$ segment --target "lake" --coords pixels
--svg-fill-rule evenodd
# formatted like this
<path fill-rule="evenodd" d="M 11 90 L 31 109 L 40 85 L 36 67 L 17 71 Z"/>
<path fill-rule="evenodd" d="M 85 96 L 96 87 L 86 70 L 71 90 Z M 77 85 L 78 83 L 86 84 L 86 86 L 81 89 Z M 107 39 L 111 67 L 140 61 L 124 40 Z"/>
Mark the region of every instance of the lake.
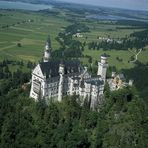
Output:
<path fill-rule="evenodd" d="M 123 20 L 139 21 L 147 22 L 148 20 L 144 19 L 142 19 L 138 18 L 140 19 L 136 18 L 138 19 L 130 17 L 126 17 L 115 15 L 101 15 L 93 14 L 95 15 L 90 15 L 86 16 L 87 19 L 91 19 L 102 20 L 108 20 L 112 21 Z"/>
<path fill-rule="evenodd" d="M 52 7 L 52 5 L 48 5 L 38 4 L 25 3 L 21 2 L 12 2 L 4 1 L 0 1 L 0 9 L 17 9 L 26 10 L 39 11 L 37 10 L 51 9 Z"/>

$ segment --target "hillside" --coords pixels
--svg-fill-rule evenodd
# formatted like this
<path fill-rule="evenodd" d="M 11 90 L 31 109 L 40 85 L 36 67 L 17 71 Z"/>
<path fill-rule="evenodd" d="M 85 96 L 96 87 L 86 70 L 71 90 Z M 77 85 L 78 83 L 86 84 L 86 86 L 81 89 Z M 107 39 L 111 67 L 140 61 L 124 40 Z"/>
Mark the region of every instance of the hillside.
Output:
<path fill-rule="evenodd" d="M 82 148 L 91 147 L 100 147 L 104 148 L 109 147 L 122 147 L 120 148 L 128 147 L 132 148 L 136 147 L 140 147 L 147 148 L 147 119 L 146 112 L 147 114 L 147 109 L 142 99 L 137 96 L 135 91 L 131 88 L 127 88 L 122 90 L 111 93 L 106 89 L 106 98 L 104 104 L 99 112 L 90 110 L 87 102 L 86 101 L 82 107 L 76 100 L 80 99 L 76 96 L 70 97 L 65 97 L 61 103 L 51 103 L 47 106 L 43 99 L 42 101 L 36 102 L 28 97 L 28 90 L 24 91 L 20 90 L 12 90 L 6 95 L 1 95 L 0 98 L 0 139 L 0 147 L 6 148 L 10 146 L 15 148 L 20 147 L 48 147 L 63 147 L 73 148 L 78 147 Z"/>

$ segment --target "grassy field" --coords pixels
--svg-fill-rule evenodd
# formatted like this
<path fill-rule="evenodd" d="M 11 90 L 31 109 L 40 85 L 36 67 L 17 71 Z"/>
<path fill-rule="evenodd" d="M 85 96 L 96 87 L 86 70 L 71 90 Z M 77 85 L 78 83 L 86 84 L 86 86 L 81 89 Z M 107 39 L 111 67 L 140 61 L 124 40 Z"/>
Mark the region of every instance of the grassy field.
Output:
<path fill-rule="evenodd" d="M 68 25 L 69 23 L 59 17 L 45 16 L 35 13 L 27 13 L 12 11 L 12 12 L 1 10 L 0 13 L 5 15 L 0 17 L 0 60 L 2 60 L 6 58 L 22 60 L 27 60 L 36 61 L 40 59 L 41 59 L 42 54 L 44 46 L 46 40 L 48 35 L 50 34 L 52 41 L 52 45 L 53 49 L 58 49 L 59 45 L 55 38 L 62 28 Z M 17 47 L 17 43 L 21 43 L 22 47 Z M 1 26 L 5 26 L 6 25 L 10 26 L 7 28 L 1 28 Z M 23 24 L 22 21 L 27 21 Z M 31 23 L 30 20 L 34 20 Z"/>
<path fill-rule="evenodd" d="M 86 49 L 84 52 L 84 55 L 87 55 L 92 57 L 93 61 L 94 64 L 96 60 L 97 61 L 100 60 L 100 56 L 105 53 L 111 56 L 108 59 L 109 65 L 112 66 L 116 66 L 118 70 L 123 69 L 127 69 L 131 68 L 135 66 L 135 64 L 134 64 L 130 62 L 129 62 L 132 55 L 133 55 L 132 53 L 128 51 L 124 51 L 120 50 L 121 51 L 113 50 L 109 51 L 99 50 L 90 50 Z M 138 55 L 138 60 L 143 63 L 147 63 L 148 61 L 147 56 L 148 58 L 148 48 L 147 48 Z M 88 59 L 87 58 L 83 58 L 82 60 L 84 64 L 87 64 L 88 63 Z M 124 61 L 119 62 L 117 59 L 118 56 L 120 58 Z"/>
<path fill-rule="evenodd" d="M 4 14 L 0 18 L 0 61 L 4 59 L 8 59 L 30 61 L 36 62 L 42 58 L 45 41 L 48 35 L 50 34 L 52 40 L 52 44 L 53 50 L 57 50 L 59 47 L 59 45 L 55 38 L 62 29 L 70 24 L 62 14 L 57 16 L 44 15 L 40 13 L 30 12 L 12 11 L 0 10 L 0 14 Z M 82 42 L 86 41 L 87 42 L 93 41 L 97 41 L 99 37 L 106 37 L 110 36 L 112 38 L 121 38 L 127 36 L 131 33 L 135 31 L 141 31 L 141 29 L 118 29 L 115 27 L 123 27 L 125 26 L 110 24 L 109 23 L 103 24 L 99 23 L 96 21 L 86 21 L 82 21 L 90 28 L 90 32 L 81 34 L 84 36 L 81 38 L 76 38 Z M 99 59 L 99 56 L 104 53 L 110 54 L 109 62 L 111 66 L 115 66 L 119 69 L 126 68 L 130 68 L 134 66 L 134 64 L 128 62 L 133 54 L 128 51 L 117 51 L 113 50 L 109 51 L 97 50 L 88 50 L 86 47 L 83 54 L 88 55 L 92 57 L 94 62 Z M 146 50 L 141 52 L 142 53 L 138 56 L 138 60 L 144 63 L 148 62 L 147 56 L 148 54 L 148 47 Z M 88 63 L 88 59 L 84 58 L 81 60 L 86 64 Z M 115 58 L 119 57 L 123 59 L 121 63 Z M 22 47 L 18 47 L 16 43 L 21 43 Z M 2 26 L 8 26 L 9 27 L 2 28 Z M 86 39 L 87 36 L 87 41 Z"/>

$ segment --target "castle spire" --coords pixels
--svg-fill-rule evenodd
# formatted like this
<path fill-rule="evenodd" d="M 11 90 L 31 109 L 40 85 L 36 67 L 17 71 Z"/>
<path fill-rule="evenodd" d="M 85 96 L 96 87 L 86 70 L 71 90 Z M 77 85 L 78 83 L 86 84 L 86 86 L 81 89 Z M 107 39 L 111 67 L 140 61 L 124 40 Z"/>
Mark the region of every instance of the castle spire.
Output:
<path fill-rule="evenodd" d="M 48 62 L 51 56 L 51 48 L 52 50 L 51 45 L 51 40 L 49 35 L 48 37 L 45 45 L 44 54 L 44 62 Z"/>

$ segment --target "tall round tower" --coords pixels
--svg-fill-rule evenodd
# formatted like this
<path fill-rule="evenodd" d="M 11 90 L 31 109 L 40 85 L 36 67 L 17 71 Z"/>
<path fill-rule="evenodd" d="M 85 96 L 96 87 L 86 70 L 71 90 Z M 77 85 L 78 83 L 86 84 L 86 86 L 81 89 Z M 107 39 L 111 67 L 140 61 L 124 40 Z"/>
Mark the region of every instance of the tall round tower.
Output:
<path fill-rule="evenodd" d="M 51 42 L 50 37 L 49 35 L 45 46 L 44 53 L 44 62 L 48 62 L 51 56 Z"/>
<path fill-rule="evenodd" d="M 101 62 L 98 62 L 98 70 L 97 75 L 101 76 L 104 81 L 106 79 L 106 75 L 108 64 L 107 59 L 107 55 L 103 54 L 102 56 L 101 54 Z"/>

